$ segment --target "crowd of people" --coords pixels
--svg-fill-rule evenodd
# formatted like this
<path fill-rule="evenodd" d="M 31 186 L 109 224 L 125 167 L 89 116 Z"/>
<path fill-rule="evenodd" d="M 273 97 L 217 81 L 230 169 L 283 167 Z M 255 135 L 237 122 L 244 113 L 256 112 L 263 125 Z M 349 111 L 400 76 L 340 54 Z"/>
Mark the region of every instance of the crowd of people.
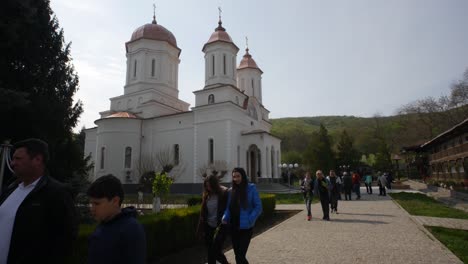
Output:
<path fill-rule="evenodd" d="M 48 144 L 35 138 L 15 143 L 11 166 L 16 177 L 15 181 L 2 191 L 0 198 L 0 264 L 15 263 L 32 263 L 40 260 L 46 263 L 64 263 L 71 253 L 73 244 L 77 236 L 78 225 L 75 207 L 70 190 L 64 185 L 50 177 L 46 166 L 49 158 Z M 204 178 L 201 208 L 197 233 L 204 240 L 209 264 L 228 262 L 223 252 L 223 245 L 228 233 L 231 237 L 236 263 L 248 263 L 246 256 L 256 221 L 262 212 L 262 204 L 255 184 L 249 182 L 247 174 L 243 168 L 234 168 L 231 173 L 232 181 L 229 189 L 221 185 L 217 176 L 208 176 Z M 112 175 L 98 177 L 90 186 L 87 192 L 90 202 L 90 212 L 98 223 L 95 230 L 89 237 L 88 254 L 88 263 L 146 263 L 146 239 L 143 227 L 136 219 L 137 213 L 134 208 L 121 208 L 124 197 L 123 187 L 119 179 Z M 323 211 L 323 220 L 330 221 L 330 212 L 338 215 L 338 203 L 344 193 L 345 200 L 352 200 L 353 191 L 357 200 L 361 199 L 360 187 L 363 180 L 368 194 L 373 194 L 372 186 L 374 179 L 372 174 L 366 172 L 362 178 L 357 172 L 337 174 L 331 169 L 326 177 L 321 170 L 317 170 L 314 178 L 308 170 L 300 183 L 306 207 L 308 222 L 312 219 L 311 203 L 314 195 L 318 197 Z M 379 195 L 386 196 L 386 189 L 391 189 L 392 178 L 391 174 L 378 172 L 376 181 L 379 188 Z M 28 253 L 23 252 L 27 247 Z"/>
<path fill-rule="evenodd" d="M 11 164 L 15 177 L 14 181 L 1 191 L 0 200 L 0 264 L 43 263 L 66 263 L 72 252 L 78 233 L 77 213 L 70 188 L 50 177 L 47 168 L 49 154 L 48 143 L 38 139 L 29 139 L 15 143 L 13 147 L 14 151 Z M 205 241 L 209 263 L 228 263 L 223 251 L 223 246 L 226 235 L 230 234 L 235 255 L 236 263 L 248 263 L 246 256 L 256 221 L 262 212 L 262 204 L 255 184 L 249 183 L 247 175 L 243 168 L 233 168 L 231 188 L 223 187 L 216 176 L 209 176 L 204 179 L 201 210 L 197 232 Z M 90 212 L 98 224 L 88 240 L 88 250 L 87 263 L 111 264 L 126 263 L 142 264 L 146 262 L 146 236 L 143 226 L 136 220 L 137 212 L 133 207 L 121 208 L 124 197 L 123 186 L 118 178 L 110 174 L 97 178 L 86 191 L 90 202 Z"/>
<path fill-rule="evenodd" d="M 302 191 L 306 207 L 308 221 L 312 220 L 311 202 L 314 195 L 319 198 L 323 212 L 323 220 L 330 221 L 330 209 L 332 213 L 338 214 L 338 201 L 342 199 L 342 194 L 344 194 L 345 200 L 352 200 L 352 193 L 354 192 L 357 201 L 361 199 L 361 195 L 360 191 L 361 183 L 363 180 L 366 187 L 367 194 L 373 194 L 373 190 L 372 185 L 374 181 L 374 176 L 369 172 L 364 173 L 364 177 L 361 177 L 359 173 L 355 172 L 348 173 L 346 170 L 338 177 L 334 170 L 330 170 L 328 176 L 325 177 L 321 170 L 317 170 L 314 178 L 311 177 L 310 171 L 306 171 L 304 178 L 300 181 L 301 191 Z M 386 172 L 382 173 L 378 171 L 376 182 L 379 188 L 379 196 L 386 196 L 386 190 L 391 189 L 391 185 L 393 181 L 391 174 Z"/>

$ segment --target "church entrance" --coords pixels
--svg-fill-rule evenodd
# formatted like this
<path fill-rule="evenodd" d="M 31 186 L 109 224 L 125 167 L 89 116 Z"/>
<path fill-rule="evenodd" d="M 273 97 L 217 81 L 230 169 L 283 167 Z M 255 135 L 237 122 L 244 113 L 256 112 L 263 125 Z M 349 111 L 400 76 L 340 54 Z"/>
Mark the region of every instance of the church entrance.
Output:
<path fill-rule="evenodd" d="M 248 150 L 247 153 L 247 174 L 250 178 L 250 182 L 257 183 L 258 179 L 258 178 L 261 174 L 260 167 L 261 169 L 261 152 L 257 146 L 255 145 L 251 145 Z"/>

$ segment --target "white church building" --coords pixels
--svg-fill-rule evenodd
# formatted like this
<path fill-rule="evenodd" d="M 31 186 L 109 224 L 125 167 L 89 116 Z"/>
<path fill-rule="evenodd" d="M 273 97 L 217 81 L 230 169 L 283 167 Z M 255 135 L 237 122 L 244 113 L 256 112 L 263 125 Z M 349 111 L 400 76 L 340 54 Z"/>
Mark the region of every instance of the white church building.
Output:
<path fill-rule="evenodd" d="M 235 167 L 244 167 L 251 182 L 275 179 L 280 177 L 279 167 L 281 154 L 280 139 L 270 134 L 271 124 L 268 111 L 262 103 L 262 71 L 247 50 L 237 65 L 237 54 L 239 50 L 219 20 L 218 26 L 203 46 L 205 62 L 205 85 L 202 89 L 194 91 L 196 105 L 189 110 L 189 104 L 179 99 L 178 72 L 180 49 L 173 34 L 163 26 L 159 25 L 153 16 L 153 21 L 136 29 L 126 44 L 127 65 L 126 70 L 126 81 L 122 95 L 110 99 L 110 109 L 99 113 L 101 118 L 95 121 L 96 127 L 86 130 L 85 155 L 91 155 L 94 165 L 92 180 L 107 174 L 114 174 L 125 184 L 137 184 L 141 175 L 149 164 L 168 155 L 176 167 L 177 177 L 173 187 L 179 192 L 198 191 L 203 180 L 198 171 L 210 164 L 220 162 L 226 166 L 227 173 L 222 182 L 231 182 L 230 171 Z"/>

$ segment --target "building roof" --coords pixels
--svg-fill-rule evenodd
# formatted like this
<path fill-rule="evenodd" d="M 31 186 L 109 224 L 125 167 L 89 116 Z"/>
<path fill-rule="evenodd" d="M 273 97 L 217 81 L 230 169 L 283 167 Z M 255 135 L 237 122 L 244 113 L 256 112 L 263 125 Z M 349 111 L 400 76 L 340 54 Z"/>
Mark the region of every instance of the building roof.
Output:
<path fill-rule="evenodd" d="M 138 117 L 133 114 L 128 112 L 118 112 L 114 113 L 110 115 L 105 117 L 106 118 L 136 118 Z"/>
<path fill-rule="evenodd" d="M 175 36 L 171 32 L 161 25 L 158 24 L 153 16 L 153 21 L 138 28 L 133 32 L 130 40 L 127 44 L 140 39 L 148 39 L 161 41 L 165 41 L 176 48 L 180 50 L 177 46 L 177 42 Z"/>
<path fill-rule="evenodd" d="M 468 131 L 468 118 L 451 128 L 440 134 L 434 138 L 427 142 L 421 145 L 421 148 L 425 148 L 429 147 L 434 144 L 436 144 L 447 139 L 448 138 L 459 135 Z"/>
<path fill-rule="evenodd" d="M 247 68 L 258 69 L 262 74 L 263 72 L 257 65 L 255 61 L 249 53 L 249 49 L 247 47 L 246 52 L 242 59 L 238 68 L 237 68 L 238 70 Z"/>
<path fill-rule="evenodd" d="M 238 51 L 238 48 L 233 42 L 231 38 L 227 32 L 226 31 L 224 27 L 222 27 L 222 22 L 223 21 L 219 20 L 217 29 L 216 27 L 215 30 L 215 32 L 213 32 L 208 41 L 204 45 L 202 49 L 202 51 L 204 51 L 207 45 L 216 42 L 222 42 L 229 43 L 235 46 L 235 47 Z"/>

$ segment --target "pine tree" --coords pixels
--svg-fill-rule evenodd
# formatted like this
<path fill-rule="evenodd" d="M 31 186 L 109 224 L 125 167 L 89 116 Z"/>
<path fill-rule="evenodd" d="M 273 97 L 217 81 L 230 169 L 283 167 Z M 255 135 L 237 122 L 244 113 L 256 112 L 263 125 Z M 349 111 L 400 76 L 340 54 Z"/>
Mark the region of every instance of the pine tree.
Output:
<path fill-rule="evenodd" d="M 326 176 L 330 169 L 334 169 L 335 165 L 335 157 L 334 153 L 332 149 L 332 142 L 331 138 L 328 134 L 328 131 L 323 124 L 320 124 L 320 128 L 319 131 L 314 133 L 312 137 L 311 141 L 306 150 L 304 154 L 304 159 L 303 163 L 309 166 L 312 171 L 319 170 L 319 169 L 323 171 Z"/>
<path fill-rule="evenodd" d="M 360 156 L 357 150 L 355 149 L 354 144 L 354 139 L 348 134 L 346 130 L 342 130 L 344 131 L 341 133 L 339 141 L 337 145 L 337 162 L 341 165 L 350 165 L 352 169 L 353 168 L 354 168 L 358 165 Z"/>
<path fill-rule="evenodd" d="M 74 70 L 70 56 L 70 44 L 64 43 L 64 34 L 49 5 L 49 1 L 37 0 L 7 0 L 2 2 L 0 13 L 0 49 L 3 53 L 0 57 L 0 127 L 0 140 L 8 139 L 13 142 L 32 137 L 40 138 L 49 143 L 51 158 L 49 166 L 52 175 L 60 180 L 71 178 L 74 171 L 79 171 L 83 164 L 82 152 L 76 148 L 72 129 L 77 123 L 82 110 L 82 105 L 80 101 L 73 103 L 73 97 L 78 88 L 78 77 Z"/>

